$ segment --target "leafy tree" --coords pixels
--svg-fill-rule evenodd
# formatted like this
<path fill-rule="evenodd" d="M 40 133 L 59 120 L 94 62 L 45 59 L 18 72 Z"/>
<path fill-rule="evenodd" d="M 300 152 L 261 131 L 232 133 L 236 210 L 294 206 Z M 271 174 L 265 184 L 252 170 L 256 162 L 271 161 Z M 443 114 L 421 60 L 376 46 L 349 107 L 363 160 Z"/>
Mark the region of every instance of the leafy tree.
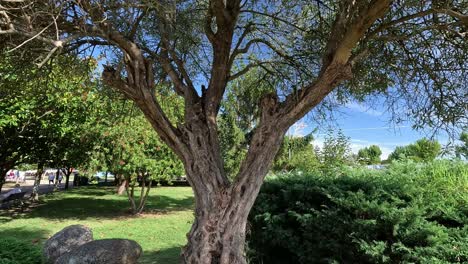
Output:
<path fill-rule="evenodd" d="M 220 143 L 221 153 L 223 157 L 224 163 L 224 169 L 231 179 L 237 174 L 240 168 L 241 163 L 245 156 L 247 152 L 246 145 L 246 136 L 243 130 L 238 127 L 236 121 L 236 117 L 232 114 L 222 114 L 219 119 L 218 124 L 220 136 Z"/>
<path fill-rule="evenodd" d="M 0 87 L 4 97 L 0 100 L 1 114 L 0 135 L 2 139 L 2 151 L 0 163 L 9 165 L 2 165 L 2 170 L 10 168 L 23 162 L 38 164 L 39 173 L 36 177 L 33 197 L 37 198 L 37 191 L 43 166 L 55 166 L 67 168 L 65 172 L 67 189 L 71 168 L 85 161 L 86 153 L 92 142 L 86 135 L 87 122 L 89 115 L 88 108 L 92 101 L 82 95 L 90 91 L 92 83 L 88 76 L 90 66 L 87 61 L 81 61 L 74 58 L 65 56 L 58 58 L 39 70 L 34 65 L 22 64 L 16 65 L 12 57 L 5 54 L 6 59 L 0 68 L 0 75 L 2 79 Z"/>
<path fill-rule="evenodd" d="M 302 137 L 286 136 L 283 140 L 281 147 L 274 161 L 273 166 L 273 170 L 278 171 L 289 171 L 296 170 L 307 171 L 311 171 L 319 167 L 319 162 L 315 152 L 312 145 L 313 137 L 312 133 Z"/>
<path fill-rule="evenodd" d="M 227 89 L 226 95 L 218 116 L 218 126 L 220 142 L 220 148 L 224 163 L 224 168 L 227 174 L 230 178 L 234 178 L 239 171 L 242 160 L 244 160 L 248 150 L 248 143 L 251 139 L 253 131 L 259 120 L 260 109 L 258 103 L 264 93 L 272 91 L 271 87 L 264 79 L 258 77 L 266 74 L 257 69 L 254 69 L 232 82 Z"/>
<path fill-rule="evenodd" d="M 375 145 L 371 145 L 371 146 L 363 148 L 358 151 L 358 160 L 360 163 L 369 165 L 374 164 L 379 164 L 381 161 L 380 156 L 382 152 L 379 146 Z"/>
<path fill-rule="evenodd" d="M 108 96 L 102 93 L 98 93 L 100 108 L 94 116 L 100 120 L 94 123 L 94 128 L 89 128 L 94 136 L 99 134 L 92 152 L 89 163 L 93 169 L 110 171 L 114 173 L 121 186 L 120 190 L 127 193 L 133 214 L 139 214 L 143 212 L 146 200 L 149 194 L 153 181 L 168 181 L 183 174 L 183 166 L 171 150 L 159 139 L 143 116 L 132 103 L 119 97 Z M 181 118 L 179 114 L 169 109 L 166 112 L 171 114 L 170 118 L 174 120 Z M 166 101 L 171 98 L 170 92 L 163 87 L 159 87 L 159 92 L 166 93 Z M 140 195 L 135 194 L 137 185 L 141 185 Z M 163 107 L 173 107 L 174 102 Z M 172 99 L 177 100 L 173 95 Z"/>
<path fill-rule="evenodd" d="M 27 74 L 33 74 L 35 70 L 30 67 L 23 67 L 26 65 L 17 65 L 13 64 L 12 59 L 6 53 L 1 52 L 2 60 L 0 63 L 0 142 L 1 149 L 0 154 L 0 191 L 4 182 L 6 172 L 20 163 L 24 157 L 24 153 L 28 148 L 29 142 L 28 138 L 36 134 L 36 128 L 41 116 L 35 115 L 35 101 L 28 100 L 24 100 L 29 93 L 28 89 L 32 86 L 28 86 L 27 79 L 23 77 Z M 16 89 L 20 86 L 25 89 Z"/>
<path fill-rule="evenodd" d="M 6 43 L 12 46 L 28 41 L 50 46 L 50 52 L 39 59 L 40 64 L 59 50 L 67 52 L 81 51 L 91 45 L 101 45 L 96 51 L 112 53 L 106 66 L 102 76 L 106 84 L 120 91 L 137 104 L 160 137 L 183 162 L 187 177 L 194 191 L 196 203 L 195 220 L 182 255 L 184 263 L 246 263 L 243 250 L 247 216 L 289 127 L 313 109 L 345 102 L 352 99 L 364 100 L 375 95 L 384 97 L 395 114 L 395 120 L 412 119 L 417 127 L 427 126 L 432 127 L 463 125 L 466 101 L 467 49 L 465 34 L 467 24 L 466 1 L 314 1 L 251 1 L 229 0 L 143 2 L 138 4 L 126 1 L 59 1 L 51 3 L 43 1 L 2 1 L 0 17 L 0 34 L 12 36 Z M 235 178 L 231 181 L 225 170 L 221 152 L 217 118 L 228 86 L 255 67 L 262 72 L 258 77 L 270 84 L 271 90 L 261 93 L 257 121 L 247 142 L 248 150 Z M 154 90 L 156 81 L 169 82 L 184 102 L 182 122 L 174 123 L 166 115 Z M 206 84 L 198 88 L 194 84 Z"/>
<path fill-rule="evenodd" d="M 321 169 L 326 172 L 333 172 L 336 168 L 340 168 L 344 165 L 351 165 L 351 154 L 350 142 L 349 138 L 344 135 L 341 130 L 335 134 L 333 130 L 329 130 L 325 138 L 324 143 L 322 149 L 318 149 L 317 155 L 321 163 Z"/>
<path fill-rule="evenodd" d="M 441 150 L 441 146 L 439 142 L 435 140 L 429 140 L 425 138 L 419 140 L 409 148 L 411 148 L 412 155 L 416 160 L 420 160 L 426 162 L 432 161 L 433 160 L 439 155 Z"/>
<path fill-rule="evenodd" d="M 129 199 L 133 214 L 140 214 L 144 209 L 145 204 L 154 180 L 164 180 L 169 181 L 174 178 L 183 174 L 183 168 L 180 162 L 169 148 L 157 138 L 157 136 L 146 121 L 143 116 L 139 115 L 129 117 L 125 120 L 110 127 L 103 134 L 113 140 L 113 151 L 117 153 L 118 162 L 113 163 L 117 166 L 111 167 L 111 171 L 117 172 L 124 177 L 125 181 L 126 192 Z M 141 191 L 138 198 L 135 193 L 135 186 L 141 182 Z"/>
<path fill-rule="evenodd" d="M 410 159 L 419 162 L 428 162 L 433 160 L 439 155 L 441 150 L 441 146 L 439 142 L 434 140 L 429 140 L 424 138 L 417 141 L 413 144 L 408 145 L 403 147 L 399 146 L 389 155 L 389 160 L 399 160 Z"/>

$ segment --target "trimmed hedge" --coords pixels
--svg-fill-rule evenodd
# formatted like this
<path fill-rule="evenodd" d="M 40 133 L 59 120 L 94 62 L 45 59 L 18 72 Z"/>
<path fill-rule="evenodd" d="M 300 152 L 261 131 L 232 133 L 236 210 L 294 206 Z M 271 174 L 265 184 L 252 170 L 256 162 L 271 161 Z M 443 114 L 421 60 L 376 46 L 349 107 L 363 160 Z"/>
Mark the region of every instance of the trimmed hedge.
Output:
<path fill-rule="evenodd" d="M 26 243 L 22 241 L 19 241 L 13 238 L 0 238 L 0 264 L 42 264 L 42 257 L 40 247 L 32 245 L 31 243 Z"/>
<path fill-rule="evenodd" d="M 409 163 L 392 165 L 383 171 L 375 171 L 364 169 L 349 169 L 342 173 L 347 176 L 334 177 L 315 174 L 303 175 L 291 174 L 278 176 L 267 180 L 262 189 L 249 217 L 248 253 L 251 263 L 468 263 L 468 164 L 461 162 L 437 161 L 429 164 L 421 164 Z"/>

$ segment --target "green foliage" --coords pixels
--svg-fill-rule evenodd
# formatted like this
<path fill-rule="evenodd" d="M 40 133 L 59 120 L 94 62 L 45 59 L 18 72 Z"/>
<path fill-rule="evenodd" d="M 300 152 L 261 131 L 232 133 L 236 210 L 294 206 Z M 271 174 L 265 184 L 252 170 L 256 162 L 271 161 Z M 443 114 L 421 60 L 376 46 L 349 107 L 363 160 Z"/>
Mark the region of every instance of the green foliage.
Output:
<path fill-rule="evenodd" d="M 222 104 L 222 108 L 218 117 L 218 129 L 221 152 L 224 162 L 224 168 L 227 174 L 231 178 L 235 177 L 240 167 L 241 162 L 244 158 L 247 152 L 247 147 L 254 128 L 257 124 L 260 112 L 259 101 L 264 93 L 271 92 L 272 88 L 262 77 L 265 73 L 258 69 L 256 69 L 243 76 L 239 77 L 236 81 L 231 83 L 227 88 L 225 99 Z"/>
<path fill-rule="evenodd" d="M 379 164 L 381 160 L 380 161 L 380 156 L 382 152 L 379 146 L 375 145 L 371 145 L 371 146 L 361 149 L 358 152 L 358 159 L 361 164 L 365 164 L 369 165 L 374 164 Z"/>
<path fill-rule="evenodd" d="M 273 166 L 273 171 L 293 171 L 291 170 L 309 171 L 313 170 L 319 167 L 319 162 L 311 143 L 313 140 L 313 136 L 314 135 L 310 134 L 303 137 L 298 137 L 286 136 L 283 140 L 281 147 L 274 161 Z"/>
<path fill-rule="evenodd" d="M 59 56 L 39 70 L 33 63 L 18 63 L 7 53 L 2 53 L 5 59 L 0 63 L 0 143 L 2 149 L 0 156 L 0 170 L 7 169 L 25 162 L 61 167 L 75 167 L 86 162 L 87 153 L 92 147 L 94 137 L 90 135 L 88 128 L 93 126 L 90 121 L 94 121 L 86 110 L 98 107 L 95 103 L 94 97 L 87 96 L 91 90 L 95 88 L 95 82 L 90 81 L 91 70 L 96 66 L 94 61 L 83 60 L 70 56 Z"/>
<path fill-rule="evenodd" d="M 117 123 L 103 131 L 103 136 L 110 138 L 113 147 L 112 151 L 117 153 L 118 161 L 113 163 L 112 171 L 118 172 L 131 177 L 134 181 L 136 178 L 136 174 L 140 172 L 149 173 L 149 179 L 170 180 L 175 176 L 181 176 L 183 173 L 183 168 L 181 163 L 175 155 L 164 143 L 160 141 L 156 133 L 151 128 L 146 119 L 140 114 L 136 116 L 127 118 L 122 122 Z"/>
<path fill-rule="evenodd" d="M 227 174 L 231 178 L 235 177 L 240 168 L 240 165 L 245 156 L 247 152 L 245 145 L 245 135 L 243 131 L 238 127 L 235 121 L 235 117 L 231 114 L 222 114 L 218 119 L 218 128 L 220 132 L 220 146 L 222 155 L 224 162 L 224 168 Z"/>
<path fill-rule="evenodd" d="M 184 174 L 182 164 L 176 156 L 160 139 L 142 113 L 133 103 L 118 96 L 106 94 L 106 89 L 92 95 L 99 99 L 100 108 L 92 109 L 92 115 L 95 119 L 95 126 L 90 128 L 97 137 L 90 161 L 87 165 L 89 172 L 102 171 L 110 171 L 117 175 L 122 175 L 134 183 L 140 174 L 148 175 L 147 180 L 169 180 Z M 163 86 L 157 86 L 157 96 L 165 96 L 165 102 L 163 106 L 171 122 L 176 123 L 184 112 L 179 112 L 181 105 L 175 94 Z"/>
<path fill-rule="evenodd" d="M 0 264 L 41 264 L 42 260 L 41 251 L 36 247 L 31 244 L 31 242 L 27 243 L 13 238 L 8 238 L 2 237 L 0 240 Z"/>
<path fill-rule="evenodd" d="M 343 166 L 353 165 L 352 153 L 351 152 L 349 138 L 344 135 L 341 131 L 336 132 L 329 130 L 325 138 L 322 149 L 313 146 L 313 135 L 311 134 L 304 137 L 290 137 L 286 136 L 283 141 L 280 149 L 274 161 L 272 170 L 276 172 L 283 172 L 296 170 L 305 172 L 318 171 L 328 174 L 333 174 L 339 171 Z"/>
<path fill-rule="evenodd" d="M 401 160 L 410 159 L 419 162 L 428 162 L 433 160 L 439 155 L 441 150 L 441 146 L 439 142 L 434 140 L 429 140 L 424 138 L 417 141 L 413 144 L 408 145 L 403 147 L 399 146 L 389 155 L 389 160 Z"/>
<path fill-rule="evenodd" d="M 344 135 L 341 130 L 336 133 L 330 129 L 325 138 L 324 143 L 322 149 L 317 149 L 317 155 L 319 158 L 321 165 L 320 170 L 326 172 L 333 174 L 338 171 L 341 167 L 352 164 L 350 142 L 349 138 Z"/>
<path fill-rule="evenodd" d="M 248 245 L 252 263 L 457 263 L 467 263 L 468 256 L 468 165 L 462 162 L 437 161 L 428 164 L 404 163 L 395 163 L 383 172 L 358 168 L 344 170 L 342 177 L 288 174 L 275 177 L 265 183 L 249 217 L 251 226 Z"/>

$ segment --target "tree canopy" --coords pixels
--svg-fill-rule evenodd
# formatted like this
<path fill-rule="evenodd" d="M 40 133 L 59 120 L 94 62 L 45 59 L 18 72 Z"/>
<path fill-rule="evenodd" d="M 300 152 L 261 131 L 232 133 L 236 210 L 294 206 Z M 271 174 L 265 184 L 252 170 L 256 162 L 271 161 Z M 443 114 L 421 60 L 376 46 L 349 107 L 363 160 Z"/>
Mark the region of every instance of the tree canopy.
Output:
<path fill-rule="evenodd" d="M 42 166 L 75 167 L 85 162 L 86 153 L 93 143 L 88 132 L 90 115 L 86 112 L 93 103 L 93 98 L 84 96 L 93 87 L 88 75 L 88 62 L 65 56 L 58 58 L 40 70 L 30 63 L 18 63 L 14 57 L 4 52 L 4 59 L 0 65 L 0 92 L 2 96 L 0 100 L 0 145 L 2 149 L 0 156 L 0 168 L 1 182 L 6 171 L 22 163 L 42 164 Z"/>
<path fill-rule="evenodd" d="M 413 120 L 415 127 L 428 126 L 432 128 L 466 126 L 467 96 L 468 43 L 466 39 L 468 20 L 466 1 L 363 0 L 321 1 L 300 0 L 294 1 L 220 0 L 148 1 L 67 1 L 63 0 L 49 1 L 16 0 L 0 2 L 0 33 L 3 44 L 17 51 L 33 42 L 41 42 L 41 48 L 50 48 L 36 60 L 40 66 L 57 52 L 69 52 L 83 56 L 105 53 L 107 60 L 102 76 L 104 82 L 124 94 L 136 103 L 159 136 L 183 162 L 187 177 L 194 190 L 196 201 L 196 218 L 182 257 L 186 263 L 246 263 L 243 252 L 245 228 L 248 213 L 289 127 L 312 110 L 333 109 L 334 105 L 352 100 L 365 100 L 371 96 L 379 96 L 392 113 L 395 121 Z M 267 86 L 258 96 L 255 123 L 247 143 L 248 149 L 235 177 L 228 177 L 220 148 L 218 117 L 230 85 L 252 70 L 257 70 L 256 79 Z M 158 91 L 156 83 L 169 83 L 183 101 L 184 120 L 174 123 L 161 106 L 165 99 L 156 96 Z"/>
<path fill-rule="evenodd" d="M 358 152 L 358 158 L 361 163 L 369 165 L 374 164 L 379 164 L 381 160 L 379 156 L 383 153 L 382 152 L 379 146 L 375 145 L 371 145 L 371 146 L 361 149 Z"/>
<path fill-rule="evenodd" d="M 440 154 L 441 150 L 441 146 L 439 142 L 434 140 L 431 140 L 424 138 L 417 141 L 413 144 L 410 144 L 406 146 L 398 146 L 389 156 L 389 160 L 400 160 L 411 159 L 415 161 L 424 162 L 428 162 L 433 160 Z"/>

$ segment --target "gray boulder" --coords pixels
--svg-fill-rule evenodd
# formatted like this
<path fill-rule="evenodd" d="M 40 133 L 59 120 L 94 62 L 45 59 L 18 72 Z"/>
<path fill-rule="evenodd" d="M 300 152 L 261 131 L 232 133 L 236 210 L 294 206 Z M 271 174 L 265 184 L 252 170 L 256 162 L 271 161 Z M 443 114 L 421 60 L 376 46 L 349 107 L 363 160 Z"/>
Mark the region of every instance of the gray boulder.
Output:
<path fill-rule="evenodd" d="M 54 263 L 62 255 L 73 250 L 78 248 L 80 246 L 93 240 L 92 230 L 82 225 L 73 225 L 65 228 L 60 231 L 47 240 L 44 246 L 43 250 L 43 254 L 47 263 Z"/>
<path fill-rule="evenodd" d="M 119 239 L 105 239 L 101 240 L 96 240 L 85 244 L 61 256 L 54 264 L 135 264 L 142 253 L 142 249 L 140 245 L 133 240 Z"/>

